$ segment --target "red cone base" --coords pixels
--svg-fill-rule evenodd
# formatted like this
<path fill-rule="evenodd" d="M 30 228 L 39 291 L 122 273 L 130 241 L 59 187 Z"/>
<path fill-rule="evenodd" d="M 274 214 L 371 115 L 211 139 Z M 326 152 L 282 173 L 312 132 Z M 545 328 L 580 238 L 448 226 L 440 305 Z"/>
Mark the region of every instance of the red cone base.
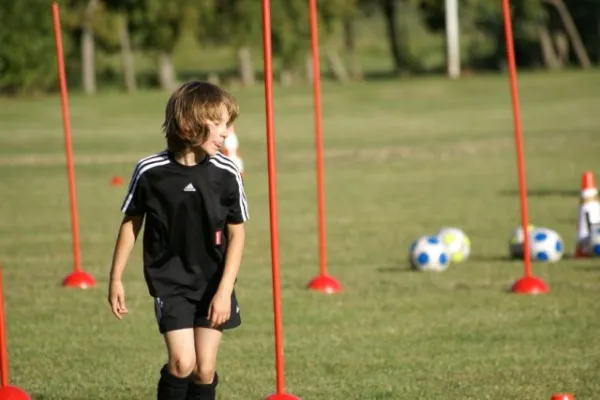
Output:
<path fill-rule="evenodd" d="M 320 275 L 309 282 L 308 287 L 311 290 L 329 294 L 333 294 L 338 293 L 342 291 L 342 287 L 340 283 L 334 278 L 326 275 Z"/>
<path fill-rule="evenodd" d="M 551 398 L 551 400 L 574 400 L 574 395 L 569 393 L 559 393 L 557 394 L 553 394 Z"/>
<path fill-rule="evenodd" d="M 549 289 L 545 282 L 539 278 L 531 276 L 527 276 L 520 279 L 514 283 L 511 289 L 513 293 L 522 294 L 544 294 L 549 292 Z"/>
<path fill-rule="evenodd" d="M 93 276 L 83 271 L 74 271 L 66 277 L 63 281 L 63 286 L 67 287 L 80 288 L 84 289 L 96 286 L 96 282 Z"/>
<path fill-rule="evenodd" d="M 576 250 L 575 254 L 575 258 L 584 258 L 588 257 L 588 256 L 581 247 L 577 247 Z"/>
<path fill-rule="evenodd" d="M 290 394 L 284 394 L 286 393 L 282 394 L 272 394 L 265 398 L 267 399 L 264 400 L 300 400 L 300 398 Z"/>
<path fill-rule="evenodd" d="M 0 400 L 31 400 L 30 396 L 26 392 L 19 388 L 14 386 L 4 386 L 0 387 Z"/>
<path fill-rule="evenodd" d="M 120 176 L 116 176 L 111 179 L 111 185 L 114 186 L 119 186 L 123 184 L 124 182 L 123 178 L 119 177 Z"/>

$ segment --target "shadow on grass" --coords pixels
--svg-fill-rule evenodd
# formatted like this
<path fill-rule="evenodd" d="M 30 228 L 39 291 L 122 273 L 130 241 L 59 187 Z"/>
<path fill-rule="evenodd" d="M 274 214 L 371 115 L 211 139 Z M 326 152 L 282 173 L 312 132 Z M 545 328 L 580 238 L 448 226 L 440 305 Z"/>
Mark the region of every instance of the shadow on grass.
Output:
<path fill-rule="evenodd" d="M 397 266 L 386 266 L 378 268 L 377 271 L 381 273 L 406 273 L 417 272 L 409 268 L 409 266 L 399 265 Z"/>
<path fill-rule="evenodd" d="M 57 399 L 57 397 L 53 395 L 51 396 L 41 393 L 29 393 L 30 397 L 31 400 L 48 400 L 53 399 L 53 400 Z M 73 395 L 62 395 L 60 396 L 60 400 L 80 400 L 83 398 L 79 395 Z"/>
<path fill-rule="evenodd" d="M 41 393 L 29 393 L 30 399 L 33 400 L 51 400 L 49 399 L 55 400 L 59 398 L 60 400 L 81 400 L 85 399 L 90 400 L 94 398 L 92 396 L 84 397 L 80 394 L 68 394 L 66 395 L 62 394 L 58 397 L 55 395 L 49 395 Z M 128 394 L 123 394 L 120 396 L 111 396 L 111 399 L 116 400 L 131 400 L 132 396 Z M 135 395 L 133 398 L 137 398 Z"/>
<path fill-rule="evenodd" d="M 579 190 L 565 189 L 547 188 L 549 189 L 531 189 L 527 191 L 527 195 L 531 197 L 579 197 Z M 508 190 L 502 190 L 498 193 L 502 196 L 519 196 L 519 191 L 514 189 Z"/>
<path fill-rule="evenodd" d="M 471 255 L 467 263 L 478 262 L 518 262 L 521 260 L 516 259 L 512 259 L 506 256 L 494 255 L 489 256 L 475 255 Z M 377 268 L 377 272 L 382 273 L 411 273 L 418 272 L 410 267 L 408 264 L 400 264 L 396 265 L 392 265 L 382 266 Z"/>
<path fill-rule="evenodd" d="M 519 261 L 521 261 L 517 259 L 514 259 L 508 256 L 495 254 L 496 255 L 486 255 L 472 254 L 467 262 L 500 262 L 505 263 Z"/>
<path fill-rule="evenodd" d="M 590 272 L 600 272 L 600 260 L 598 264 L 599 265 L 592 266 L 588 265 L 582 266 L 584 265 L 579 265 L 573 266 L 573 268 L 579 271 Z"/>
<path fill-rule="evenodd" d="M 521 263 L 523 262 L 522 258 L 512 258 L 508 256 L 493 255 L 487 256 L 476 255 L 472 255 L 469 260 L 470 261 L 500 262 L 509 263 Z M 574 253 L 564 253 L 561 260 L 566 260 L 575 259 Z"/>

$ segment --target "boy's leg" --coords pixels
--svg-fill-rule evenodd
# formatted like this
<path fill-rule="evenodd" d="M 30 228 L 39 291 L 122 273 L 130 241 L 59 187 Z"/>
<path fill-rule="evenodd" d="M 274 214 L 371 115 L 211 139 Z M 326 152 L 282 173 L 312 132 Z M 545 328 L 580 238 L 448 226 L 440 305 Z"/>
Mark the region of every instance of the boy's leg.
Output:
<path fill-rule="evenodd" d="M 208 328 L 209 324 L 207 317 L 208 308 L 214 292 L 207 291 L 204 297 L 197 304 L 195 323 L 195 327 L 196 365 L 194 373 L 191 378 L 188 400 L 214 400 L 219 378 L 216 369 L 217 357 L 223 330 L 233 329 L 241 325 L 241 320 L 240 311 L 235 291 L 232 294 L 230 319 L 222 325 L 214 329 Z"/>
<path fill-rule="evenodd" d="M 163 334 L 168 353 L 168 363 L 162 367 L 157 389 L 157 400 L 186 400 L 189 386 L 189 377 L 196 365 L 193 324 L 195 308 L 186 298 L 171 298 L 169 299 L 157 300 L 156 314 L 160 332 Z"/>
<path fill-rule="evenodd" d="M 214 329 L 200 327 L 194 329 L 196 356 L 196 364 L 193 375 L 191 377 L 190 388 L 187 400 L 216 400 L 216 387 L 218 384 L 218 376 L 216 372 L 216 367 L 217 357 L 222 335 L 222 331 Z"/>

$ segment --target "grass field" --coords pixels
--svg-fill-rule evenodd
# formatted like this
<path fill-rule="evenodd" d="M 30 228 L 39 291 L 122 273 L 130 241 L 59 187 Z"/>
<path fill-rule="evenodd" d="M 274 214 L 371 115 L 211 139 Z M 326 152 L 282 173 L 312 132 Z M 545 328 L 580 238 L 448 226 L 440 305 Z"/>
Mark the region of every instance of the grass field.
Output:
<path fill-rule="evenodd" d="M 520 223 L 509 89 L 505 77 L 482 77 L 453 82 L 442 79 L 379 82 L 345 86 L 325 85 L 323 92 L 329 270 L 345 285 L 343 294 L 331 297 L 306 291 L 305 285 L 318 271 L 311 87 L 277 89 L 275 99 L 286 379 L 288 391 L 307 400 L 457 399 L 542 400 L 559 391 L 573 391 L 578 400 L 600 397 L 600 301 L 600 263 L 596 260 L 564 260 L 554 265 L 534 265 L 534 272 L 550 284 L 550 295 L 524 298 L 506 291 L 523 273 L 522 263 L 506 261 L 509 232 Z M 130 315 L 120 323 L 111 315 L 106 300 L 108 269 L 125 189 L 108 185 L 114 174 L 128 178 L 137 159 L 163 147 L 160 126 L 166 94 L 145 93 L 134 96 L 104 94 L 89 98 L 72 95 L 70 101 L 75 155 L 83 267 L 98 279 L 98 287 L 87 291 L 65 289 L 59 284 L 72 267 L 71 239 L 59 98 L 0 100 L 0 258 L 3 262 L 11 380 L 38 400 L 152 399 L 164 352 L 141 271 L 141 246 L 137 246 L 124 277 Z M 600 175 L 600 72 L 520 76 L 531 222 L 558 230 L 571 253 L 573 249 L 580 174 L 589 168 Z M 243 109 L 237 128 L 247 169 L 246 187 L 251 209 L 246 253 L 237 288 L 242 308 L 243 327 L 227 335 L 220 356 L 220 400 L 261 399 L 275 390 L 268 199 L 262 87 L 235 92 Z M 462 227 L 473 242 L 472 259 L 441 274 L 408 273 L 407 247 L 416 236 L 433 232 L 445 225 Z"/>

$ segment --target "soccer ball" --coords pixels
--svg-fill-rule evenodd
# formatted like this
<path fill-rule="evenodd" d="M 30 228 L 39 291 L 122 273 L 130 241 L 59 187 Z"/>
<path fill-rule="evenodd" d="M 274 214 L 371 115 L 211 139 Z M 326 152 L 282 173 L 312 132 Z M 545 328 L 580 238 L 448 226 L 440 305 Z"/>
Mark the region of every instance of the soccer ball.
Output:
<path fill-rule="evenodd" d="M 429 235 L 418 238 L 412 243 L 409 249 L 409 257 L 412 268 L 422 271 L 443 271 L 447 269 L 450 263 L 450 259 L 447 248 L 438 237 Z"/>
<path fill-rule="evenodd" d="M 531 253 L 533 261 L 550 262 L 558 262 L 562 257 L 564 248 L 562 239 L 556 231 L 546 228 L 540 227 L 535 229 L 531 233 Z"/>
<path fill-rule="evenodd" d="M 450 227 L 446 227 L 439 230 L 437 234 L 438 237 L 447 248 L 451 263 L 459 263 L 468 259 L 471 245 L 470 240 L 467 236 L 461 229 Z"/>
<path fill-rule="evenodd" d="M 519 226 L 513 230 L 510 238 L 509 245 L 509 253 L 512 259 L 523 259 L 523 254 L 524 236 L 522 226 Z M 530 224 L 527 228 L 531 238 L 531 232 L 537 228 L 535 225 Z"/>
<path fill-rule="evenodd" d="M 591 228 L 590 237 L 586 238 L 585 247 L 585 253 L 591 257 L 600 257 L 600 227 L 596 226 Z"/>

